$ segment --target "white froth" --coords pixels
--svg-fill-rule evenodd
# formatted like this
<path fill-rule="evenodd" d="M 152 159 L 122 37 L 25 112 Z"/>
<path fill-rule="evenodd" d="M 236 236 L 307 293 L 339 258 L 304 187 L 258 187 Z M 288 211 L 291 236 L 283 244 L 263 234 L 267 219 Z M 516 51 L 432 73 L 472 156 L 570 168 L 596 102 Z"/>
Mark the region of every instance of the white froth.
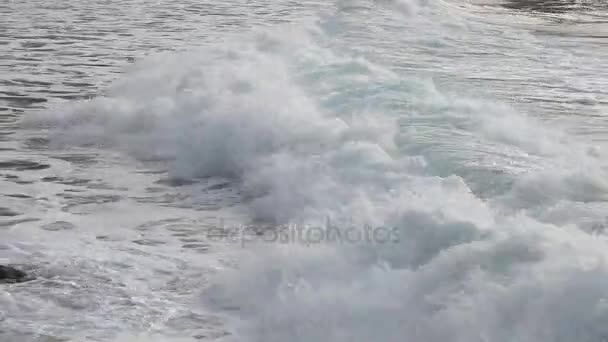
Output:
<path fill-rule="evenodd" d="M 281 224 L 321 224 L 330 219 L 343 229 L 346 225 L 388 227 L 397 231 L 398 240 L 373 244 L 265 244 L 234 252 L 239 269 L 225 272 L 201 296 L 201 304 L 232 319 L 238 341 L 494 341 L 565 341 L 597 342 L 608 338 L 608 277 L 606 239 L 580 228 L 585 222 L 570 214 L 574 204 L 605 202 L 608 191 L 603 155 L 589 142 L 572 135 L 557 124 L 551 126 L 501 102 L 448 91 L 420 75 L 412 76 L 360 55 L 336 42 L 321 26 L 305 27 L 238 36 L 233 40 L 184 53 L 160 55 L 138 64 L 102 97 L 28 117 L 26 125 L 48 127 L 51 141 L 59 146 L 98 145 L 123 151 L 142 161 L 153 159 L 168 163 L 172 178 L 192 180 L 217 177 L 237 183 L 248 212 L 247 221 Z M 394 3 L 410 13 L 421 5 L 415 1 L 399 1 Z M 489 187 L 499 193 L 478 191 Z"/>

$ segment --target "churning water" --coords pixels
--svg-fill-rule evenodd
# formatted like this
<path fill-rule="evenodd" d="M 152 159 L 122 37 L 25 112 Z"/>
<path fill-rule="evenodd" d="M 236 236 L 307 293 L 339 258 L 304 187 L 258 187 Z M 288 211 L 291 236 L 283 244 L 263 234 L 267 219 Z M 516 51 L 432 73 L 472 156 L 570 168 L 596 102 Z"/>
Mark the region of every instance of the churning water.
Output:
<path fill-rule="evenodd" d="M 0 285 L 0 341 L 251 341 L 262 342 L 371 341 L 598 342 L 608 340 L 608 87 L 608 12 L 604 2 L 557 0 L 383 0 L 201 2 L 192 0 L 63 1 L 4 0 L 0 6 L 0 264 L 14 264 L 37 277 L 30 282 Z"/>

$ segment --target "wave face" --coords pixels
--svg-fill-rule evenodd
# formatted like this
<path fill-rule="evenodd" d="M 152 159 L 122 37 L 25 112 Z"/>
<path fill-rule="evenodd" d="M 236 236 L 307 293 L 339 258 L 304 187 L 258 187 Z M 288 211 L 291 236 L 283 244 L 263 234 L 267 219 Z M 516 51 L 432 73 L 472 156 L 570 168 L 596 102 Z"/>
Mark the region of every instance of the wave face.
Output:
<path fill-rule="evenodd" d="M 137 63 L 101 97 L 27 116 L 26 127 L 46 127 L 55 146 L 97 146 L 122 151 L 144 161 L 166 162 L 174 179 L 194 181 L 221 177 L 239 185 L 247 212 L 245 221 L 278 227 L 289 225 L 335 227 L 344 235 L 348 227 L 390 228 L 391 240 L 351 243 L 317 242 L 258 244 L 233 251 L 239 270 L 226 270 L 201 297 L 201 304 L 224 314 L 233 323 L 235 338 L 241 341 L 601 341 L 608 338 L 608 271 L 602 212 L 607 209 L 606 157 L 599 143 L 581 134 L 601 120 L 583 113 L 601 109 L 606 96 L 597 77 L 569 87 L 562 85 L 592 71 L 590 50 L 578 49 L 579 67 L 541 72 L 547 62 L 534 52 L 542 49 L 558 63 L 566 60 L 559 47 L 530 34 L 525 27 L 502 25 L 498 15 L 465 19 L 454 3 L 413 1 L 384 2 L 342 1 L 317 15 L 276 27 L 241 34 L 182 53 L 166 53 Z M 569 110 L 577 112 L 582 118 L 557 115 Z"/>

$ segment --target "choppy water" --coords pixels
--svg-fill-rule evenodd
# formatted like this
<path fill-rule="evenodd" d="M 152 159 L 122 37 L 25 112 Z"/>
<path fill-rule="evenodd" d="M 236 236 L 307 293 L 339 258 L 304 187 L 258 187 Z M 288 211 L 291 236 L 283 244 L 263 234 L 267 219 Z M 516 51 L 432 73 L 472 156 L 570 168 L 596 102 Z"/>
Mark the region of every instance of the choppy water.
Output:
<path fill-rule="evenodd" d="M 37 277 L 32 282 L 0 285 L 0 341 L 113 340 L 330 341 L 605 341 L 608 337 L 607 199 L 608 15 L 606 5 L 599 1 L 515 0 L 242 1 L 229 3 L 185 1 L 26 1 L 0 2 L 0 263 L 16 264 Z M 329 230 L 342 239 L 328 239 Z"/>

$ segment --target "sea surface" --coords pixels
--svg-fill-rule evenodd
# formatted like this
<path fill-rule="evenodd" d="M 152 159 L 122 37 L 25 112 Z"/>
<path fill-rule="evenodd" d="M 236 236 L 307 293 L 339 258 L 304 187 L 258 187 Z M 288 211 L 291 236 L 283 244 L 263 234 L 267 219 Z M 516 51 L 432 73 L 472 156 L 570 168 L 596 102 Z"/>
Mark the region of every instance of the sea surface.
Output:
<path fill-rule="evenodd" d="M 0 342 L 78 341 L 427 342 L 608 342 L 608 4 L 598 0 L 426 0 L 228 1 L 162 0 L 0 0 L 0 263 L 20 267 L 36 279 L 24 283 L 0 285 Z"/>

